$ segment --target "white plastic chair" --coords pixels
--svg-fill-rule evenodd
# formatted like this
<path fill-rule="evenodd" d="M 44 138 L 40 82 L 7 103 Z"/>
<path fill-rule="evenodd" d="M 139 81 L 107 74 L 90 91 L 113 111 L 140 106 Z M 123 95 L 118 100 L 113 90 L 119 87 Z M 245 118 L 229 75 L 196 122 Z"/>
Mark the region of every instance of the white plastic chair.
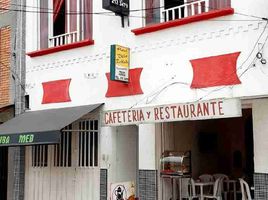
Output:
<path fill-rule="evenodd" d="M 219 173 L 217 174 L 213 174 L 214 179 L 217 180 L 219 178 L 223 179 L 222 180 L 221 185 L 221 190 L 224 196 L 224 200 L 227 200 L 227 196 L 228 192 L 232 192 L 234 191 L 230 191 L 230 188 L 228 183 L 227 182 L 227 186 L 226 190 L 224 190 L 224 186 L 223 182 L 224 180 L 228 181 L 229 179 L 229 177 L 228 176 L 224 174 Z"/>
<path fill-rule="evenodd" d="M 212 175 L 208 174 L 203 174 L 198 177 L 201 182 L 214 182 L 214 179 Z M 204 189 L 204 193 L 206 194 L 211 192 L 212 191 L 212 187 L 210 186 L 205 188 Z"/>
<path fill-rule="evenodd" d="M 222 200 L 221 192 L 221 188 L 222 178 L 218 178 L 214 183 L 213 188 L 213 194 L 211 195 L 204 195 L 204 199 L 211 199 Z"/>
<path fill-rule="evenodd" d="M 249 186 L 247 182 L 240 178 L 239 177 L 240 187 L 241 185 L 242 200 L 253 200 L 251 197 Z"/>
<path fill-rule="evenodd" d="M 203 174 L 199 176 L 199 178 L 201 181 L 202 182 L 213 182 L 214 180 L 213 176 L 209 174 Z"/>
<path fill-rule="evenodd" d="M 191 178 L 182 178 L 181 183 L 181 199 L 187 199 L 191 200 L 195 199 L 199 199 L 199 197 L 196 193 L 194 180 Z"/>

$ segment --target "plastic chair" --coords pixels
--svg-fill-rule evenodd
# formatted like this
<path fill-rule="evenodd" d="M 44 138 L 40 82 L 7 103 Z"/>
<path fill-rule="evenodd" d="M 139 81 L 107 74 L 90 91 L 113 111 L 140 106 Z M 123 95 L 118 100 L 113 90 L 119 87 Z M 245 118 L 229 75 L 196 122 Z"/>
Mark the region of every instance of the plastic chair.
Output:
<path fill-rule="evenodd" d="M 199 176 L 199 178 L 201 181 L 202 182 L 213 182 L 214 180 L 213 176 L 209 174 L 203 174 Z"/>
<path fill-rule="evenodd" d="M 181 181 L 181 199 L 188 199 L 190 200 L 195 199 L 199 199 L 199 197 L 196 193 L 194 180 L 191 178 L 182 178 Z"/>
<path fill-rule="evenodd" d="M 228 176 L 224 174 L 219 173 L 217 174 L 213 174 L 213 176 L 215 180 L 219 178 L 223 178 L 223 180 L 229 180 L 229 177 Z"/>
<path fill-rule="evenodd" d="M 253 200 L 251 197 L 249 186 L 247 182 L 240 178 L 239 177 L 240 187 L 241 185 L 242 200 Z"/>
<path fill-rule="evenodd" d="M 221 185 L 221 190 L 224 196 L 224 200 L 227 200 L 227 196 L 228 192 L 232 192 L 234 191 L 230 191 L 230 188 L 228 183 L 227 182 L 227 186 L 226 190 L 224 190 L 224 186 L 223 182 L 224 180 L 228 181 L 229 179 L 229 177 L 228 176 L 224 174 L 219 173 L 217 174 L 213 174 L 214 179 L 217 180 L 219 178 L 223 179 L 222 180 Z"/>
<path fill-rule="evenodd" d="M 211 195 L 204 195 L 204 199 L 211 199 L 222 200 L 221 191 L 222 178 L 218 178 L 215 182 L 213 186 L 213 194 Z"/>
<path fill-rule="evenodd" d="M 208 174 L 203 174 L 198 177 L 201 182 L 214 182 L 214 179 L 212 175 Z M 209 194 L 207 193 L 211 193 L 212 189 L 212 187 L 208 187 L 204 188 L 204 193 Z"/>

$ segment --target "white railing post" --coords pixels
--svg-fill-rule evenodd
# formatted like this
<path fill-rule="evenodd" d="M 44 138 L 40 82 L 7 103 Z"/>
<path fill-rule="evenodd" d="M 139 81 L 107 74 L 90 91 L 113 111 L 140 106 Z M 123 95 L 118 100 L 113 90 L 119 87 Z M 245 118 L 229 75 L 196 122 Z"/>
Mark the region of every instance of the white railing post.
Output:
<path fill-rule="evenodd" d="M 191 5 L 191 16 L 195 15 L 195 8 L 193 2 Z"/>
<path fill-rule="evenodd" d="M 185 12 L 185 17 L 188 17 L 189 16 L 188 9 L 188 5 L 185 5 L 184 14 Z"/>
<path fill-rule="evenodd" d="M 202 2 L 198 2 L 197 4 L 198 8 L 197 11 L 198 9 L 198 14 L 202 13 Z"/>
<path fill-rule="evenodd" d="M 205 8 L 205 12 L 208 12 L 209 10 L 209 0 L 205 0 L 204 4 Z"/>

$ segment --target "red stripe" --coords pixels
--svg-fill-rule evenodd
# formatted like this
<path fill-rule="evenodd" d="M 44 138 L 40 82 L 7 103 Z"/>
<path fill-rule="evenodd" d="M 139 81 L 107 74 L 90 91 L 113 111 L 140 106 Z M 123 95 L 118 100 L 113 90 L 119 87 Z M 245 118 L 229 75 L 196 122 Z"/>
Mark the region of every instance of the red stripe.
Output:
<path fill-rule="evenodd" d="M 134 95 L 143 94 L 143 92 L 140 85 L 140 76 L 143 69 L 141 68 L 138 68 L 134 69 L 130 69 L 129 72 L 129 82 L 127 83 L 116 81 L 111 81 L 110 78 L 110 73 L 106 73 L 106 75 L 108 82 L 108 89 L 106 95 L 106 97 L 112 97 L 127 96 Z"/>
<path fill-rule="evenodd" d="M 142 28 L 139 28 L 131 30 L 135 35 L 139 35 L 153 32 L 165 29 L 174 27 L 191 23 L 200 21 L 207 20 L 212 18 L 219 17 L 227 15 L 234 14 L 234 9 L 232 8 L 228 8 L 226 9 L 216 10 L 202 13 L 197 15 L 191 16 L 184 18 L 170 21 L 156 24 L 147 26 Z"/>
<path fill-rule="evenodd" d="M 40 50 L 27 53 L 28 56 L 32 57 L 36 57 L 45 55 L 62 51 L 72 49 L 86 46 L 95 44 L 94 43 L 94 40 L 93 40 L 87 39 L 89 40 L 84 40 L 79 42 L 63 45 L 49 48 Z"/>

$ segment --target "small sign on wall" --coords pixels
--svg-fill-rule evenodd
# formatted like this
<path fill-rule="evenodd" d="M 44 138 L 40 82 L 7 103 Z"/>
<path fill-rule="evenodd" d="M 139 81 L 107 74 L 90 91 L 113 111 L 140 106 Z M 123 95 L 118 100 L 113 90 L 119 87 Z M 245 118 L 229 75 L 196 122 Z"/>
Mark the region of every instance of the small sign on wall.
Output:
<path fill-rule="evenodd" d="M 129 48 L 118 45 L 111 45 L 111 51 L 110 70 L 110 79 L 113 80 L 121 81 L 125 82 L 129 82 L 129 72 L 130 50 Z"/>
<path fill-rule="evenodd" d="M 135 198 L 135 185 L 134 181 L 128 181 L 130 182 L 113 183 L 110 186 L 110 199 L 113 200 L 134 200 Z"/>
<path fill-rule="evenodd" d="M 125 16 L 129 15 L 129 0 L 103 0 L 103 8 L 107 10 L 109 10 L 119 15 L 121 15 Z"/>

